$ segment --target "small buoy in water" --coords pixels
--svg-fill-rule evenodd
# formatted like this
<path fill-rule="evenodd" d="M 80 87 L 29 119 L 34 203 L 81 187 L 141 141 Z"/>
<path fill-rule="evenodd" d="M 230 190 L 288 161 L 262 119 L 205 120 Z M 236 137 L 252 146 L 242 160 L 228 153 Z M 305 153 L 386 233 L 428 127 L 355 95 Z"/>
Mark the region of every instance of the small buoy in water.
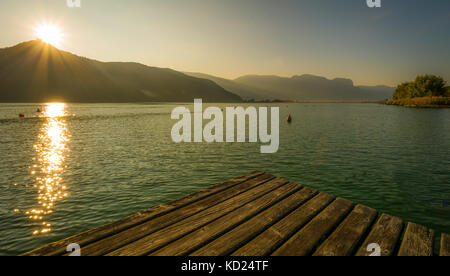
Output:
<path fill-rule="evenodd" d="M 289 113 L 289 115 L 286 119 L 287 123 L 291 123 L 292 121 L 292 117 Z"/>
<path fill-rule="evenodd" d="M 20 118 L 24 118 L 26 116 L 24 114 L 20 113 L 19 116 Z"/>
<path fill-rule="evenodd" d="M 38 108 L 36 112 L 39 113 L 41 113 L 42 112 L 40 108 Z"/>

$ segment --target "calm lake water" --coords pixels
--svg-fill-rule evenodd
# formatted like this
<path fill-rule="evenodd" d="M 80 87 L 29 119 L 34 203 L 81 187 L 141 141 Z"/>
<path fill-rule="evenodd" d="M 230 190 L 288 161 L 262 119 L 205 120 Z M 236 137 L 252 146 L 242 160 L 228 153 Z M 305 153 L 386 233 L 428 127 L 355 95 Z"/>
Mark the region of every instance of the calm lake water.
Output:
<path fill-rule="evenodd" d="M 450 231 L 450 207 L 443 206 L 443 200 L 450 202 L 450 109 L 413 109 L 371 104 L 279 104 L 281 119 L 292 113 L 293 124 L 280 123 L 280 147 L 277 154 L 260 155 L 260 145 L 248 143 L 214 144 L 173 144 L 170 134 L 174 121 L 169 119 L 174 104 L 54 104 L 48 105 L 26 104 L 0 104 L 0 255 L 16 255 L 54 241 L 107 223 L 196 191 L 200 189 L 255 170 L 261 170 L 377 209 L 384 212 L 436 229 L 438 233 Z M 24 113 L 26 118 L 18 119 L 18 113 Z M 44 113 L 35 113 L 39 106 Z"/>

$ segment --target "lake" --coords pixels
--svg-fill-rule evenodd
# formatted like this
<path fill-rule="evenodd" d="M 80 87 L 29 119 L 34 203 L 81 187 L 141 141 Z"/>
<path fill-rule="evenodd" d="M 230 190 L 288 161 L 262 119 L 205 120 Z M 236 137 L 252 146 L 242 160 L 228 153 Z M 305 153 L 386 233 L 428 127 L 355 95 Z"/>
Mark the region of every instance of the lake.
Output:
<path fill-rule="evenodd" d="M 442 202 L 450 202 L 450 109 L 413 109 L 373 104 L 280 104 L 270 105 L 280 107 L 280 147 L 276 154 L 260 154 L 260 145 L 251 143 L 202 143 L 176 144 L 171 141 L 171 128 L 176 121 L 170 119 L 171 110 L 179 104 L 0 104 L 0 255 L 17 255 L 46 244 L 110 222 L 249 172 L 260 170 L 369 206 L 386 213 L 433 228 L 439 233 L 450 232 L 450 207 Z M 283 119 L 292 113 L 293 121 L 287 125 Z M 23 113 L 26 118 L 19 118 L 18 113 Z M 43 113 L 35 112 L 39 107 Z M 229 105 L 217 104 L 222 108 Z"/>

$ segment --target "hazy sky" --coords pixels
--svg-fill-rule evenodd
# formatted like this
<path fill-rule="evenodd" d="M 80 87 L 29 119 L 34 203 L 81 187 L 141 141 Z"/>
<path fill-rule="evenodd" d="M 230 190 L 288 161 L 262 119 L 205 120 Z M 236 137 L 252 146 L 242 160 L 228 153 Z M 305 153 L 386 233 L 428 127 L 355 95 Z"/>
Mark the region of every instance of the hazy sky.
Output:
<path fill-rule="evenodd" d="M 201 72 L 231 78 L 247 74 L 274 74 L 284 76 L 307 73 L 325 76 L 329 78 L 342 77 L 352 78 L 357 84 L 381 84 L 394 85 L 413 78 L 418 74 L 430 73 L 441 75 L 450 83 L 450 0 L 382 0 L 382 8 L 368 9 L 365 0 L 122 0 L 81 0 L 82 8 L 68 8 L 65 0 L 0 0 L 0 48 L 35 39 L 34 27 L 45 22 L 53 22 L 61 28 L 66 36 L 60 48 L 80 55 L 104 61 L 134 61 L 157 67 L 167 67 L 183 71 Z"/>

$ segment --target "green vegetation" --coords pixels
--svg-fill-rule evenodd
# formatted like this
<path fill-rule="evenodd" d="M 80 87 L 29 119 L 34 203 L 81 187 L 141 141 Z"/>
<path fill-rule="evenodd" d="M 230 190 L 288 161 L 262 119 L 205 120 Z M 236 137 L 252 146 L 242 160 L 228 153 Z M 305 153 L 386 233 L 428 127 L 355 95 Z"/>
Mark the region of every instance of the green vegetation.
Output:
<path fill-rule="evenodd" d="M 395 100 L 403 99 L 407 98 L 428 97 L 437 97 L 446 96 L 447 91 L 446 86 L 445 88 L 446 83 L 442 77 L 431 75 L 425 75 L 421 76 L 418 76 L 414 82 L 409 82 L 403 83 L 399 85 L 394 93 L 393 98 Z"/>
<path fill-rule="evenodd" d="M 450 91 L 449 87 L 446 87 L 446 81 L 441 77 L 430 75 L 423 75 L 416 78 L 414 82 L 407 82 L 399 85 L 393 95 L 393 100 L 385 102 L 386 104 L 413 107 L 429 107 L 450 106 Z"/>
<path fill-rule="evenodd" d="M 391 105 L 397 105 L 409 107 L 450 107 L 450 97 L 420 97 L 416 98 L 407 98 L 388 101 L 387 100 L 386 104 Z"/>

